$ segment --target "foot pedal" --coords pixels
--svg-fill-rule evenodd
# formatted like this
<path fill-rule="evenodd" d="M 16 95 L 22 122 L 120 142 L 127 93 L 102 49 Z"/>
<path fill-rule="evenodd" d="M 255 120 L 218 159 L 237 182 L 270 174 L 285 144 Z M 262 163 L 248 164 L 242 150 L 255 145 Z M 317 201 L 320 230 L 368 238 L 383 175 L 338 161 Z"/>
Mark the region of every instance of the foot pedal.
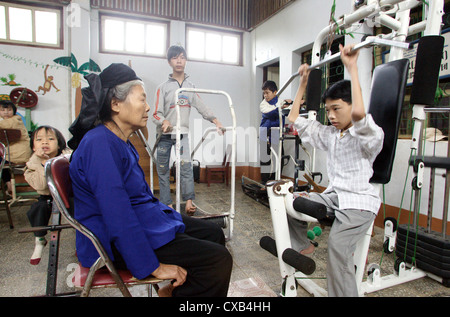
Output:
<path fill-rule="evenodd" d="M 283 261 L 296 269 L 301 272 L 307 275 L 310 275 L 315 272 L 316 266 L 315 261 L 307 256 L 303 255 L 296 251 L 292 249 L 288 248 L 283 253 L 282 257 Z"/>
<path fill-rule="evenodd" d="M 282 260 L 289 265 L 293 267 L 304 274 L 309 275 L 315 272 L 316 265 L 314 260 L 290 248 L 288 248 L 283 252 L 282 256 Z M 268 236 L 265 236 L 260 239 L 260 246 L 267 251 L 273 255 L 277 257 L 278 256 L 276 246 L 276 241 L 272 238 Z"/>
<path fill-rule="evenodd" d="M 193 205 L 197 208 L 195 212 L 189 216 L 193 218 L 201 219 L 215 223 L 221 227 L 223 229 L 227 228 L 229 223 L 228 218 L 229 214 L 228 213 L 224 214 L 211 214 L 205 211 L 195 204 Z M 187 215 L 185 211 L 185 204 L 180 204 L 180 209 L 181 209 L 180 213 L 184 215 Z"/>
<path fill-rule="evenodd" d="M 272 238 L 268 236 L 265 236 L 260 239 L 260 246 L 267 251 L 276 257 L 278 257 L 276 246 L 276 241 Z"/>
<path fill-rule="evenodd" d="M 325 205 L 311 200 L 300 196 L 296 198 L 293 202 L 293 207 L 296 211 L 307 215 L 317 219 L 320 220 L 326 217 L 327 213 L 327 209 Z"/>

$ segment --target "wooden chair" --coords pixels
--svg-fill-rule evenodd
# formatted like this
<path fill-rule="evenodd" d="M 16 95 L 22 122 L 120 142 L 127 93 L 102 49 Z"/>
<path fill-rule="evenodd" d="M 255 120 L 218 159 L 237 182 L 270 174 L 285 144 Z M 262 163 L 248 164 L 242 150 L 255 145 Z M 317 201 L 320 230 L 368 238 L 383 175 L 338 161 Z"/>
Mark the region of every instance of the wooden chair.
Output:
<path fill-rule="evenodd" d="M 1 179 L 2 174 L 6 159 L 6 148 L 4 144 L 0 142 L 0 155 L 1 159 L 0 166 L 0 175 L 1 189 L 4 202 L 6 208 L 6 212 L 8 217 L 9 224 L 11 229 L 15 228 L 14 227 L 12 219 L 10 210 L 10 206 L 9 206 L 6 193 L 6 188 L 5 190 L 6 185 Z"/>
<path fill-rule="evenodd" d="M 226 183 L 227 187 L 229 183 L 229 156 L 231 153 L 231 145 L 228 145 L 224 157 L 222 164 L 223 165 L 207 165 L 206 168 L 206 177 L 208 186 L 209 188 L 211 183 Z M 221 176 L 222 178 L 221 180 L 217 180 L 216 176 Z"/>
<path fill-rule="evenodd" d="M 92 231 L 77 221 L 72 215 L 71 208 L 73 201 L 73 197 L 72 186 L 69 173 L 69 159 L 64 156 L 51 159 L 46 163 L 45 168 L 48 185 L 50 192 L 59 211 L 72 227 L 90 239 L 99 254 L 97 261 L 89 268 L 82 267 L 79 263 L 77 270 L 75 270 L 73 280 L 75 287 L 82 288 L 81 296 L 85 297 L 89 296 L 90 290 L 95 288 L 114 287 L 119 288 L 124 297 L 131 297 L 128 286 L 145 284 L 149 285 L 149 295 L 152 287 L 158 290 L 158 284 L 163 281 L 151 276 L 142 280 L 135 279 L 128 270 L 120 270 L 116 269 L 112 261 L 106 252 L 102 244 Z"/>
<path fill-rule="evenodd" d="M 23 164 L 18 164 L 11 162 L 10 155 L 10 144 L 17 141 L 21 139 L 21 130 L 17 129 L 0 129 L 0 140 L 6 147 L 8 153 L 6 161 L 7 161 L 6 167 L 8 165 L 11 175 L 12 195 L 12 199 L 9 203 L 10 206 L 19 201 L 35 201 L 35 199 L 25 199 L 24 196 L 38 196 L 37 192 L 33 190 L 31 191 L 24 191 L 17 195 L 17 187 L 27 187 L 31 188 L 28 183 L 16 183 L 16 174 L 23 174 L 23 169 L 27 165 Z"/>

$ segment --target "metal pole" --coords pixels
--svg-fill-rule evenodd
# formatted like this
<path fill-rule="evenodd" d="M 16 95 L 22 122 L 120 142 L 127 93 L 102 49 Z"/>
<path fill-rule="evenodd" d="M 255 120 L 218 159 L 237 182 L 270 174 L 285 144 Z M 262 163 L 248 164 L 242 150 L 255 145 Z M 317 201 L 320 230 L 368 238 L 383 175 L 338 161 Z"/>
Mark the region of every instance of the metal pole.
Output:
<path fill-rule="evenodd" d="M 236 142 L 237 138 L 236 129 L 236 117 L 233 104 L 230 95 L 224 91 L 192 88 L 180 88 L 175 93 L 175 102 L 177 115 L 176 136 L 176 205 L 177 211 L 180 211 L 180 146 L 181 148 L 180 139 L 180 134 L 181 130 L 180 123 L 180 111 L 178 101 L 178 97 L 181 92 L 187 92 L 211 94 L 220 94 L 226 96 L 229 106 L 232 119 L 232 139 L 231 162 L 231 189 L 230 206 L 229 237 L 227 238 L 231 239 L 233 230 L 233 221 L 235 213 L 235 180 L 236 158 Z"/>

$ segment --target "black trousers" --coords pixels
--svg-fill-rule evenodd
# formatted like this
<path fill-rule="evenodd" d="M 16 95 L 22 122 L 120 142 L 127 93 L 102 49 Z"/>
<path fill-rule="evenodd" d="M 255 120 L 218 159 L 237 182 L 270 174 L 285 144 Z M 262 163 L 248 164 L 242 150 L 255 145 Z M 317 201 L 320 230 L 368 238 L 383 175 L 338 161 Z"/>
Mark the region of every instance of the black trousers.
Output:
<path fill-rule="evenodd" d="M 215 223 L 182 215 L 183 221 L 186 227 L 185 232 L 177 234 L 174 240 L 155 250 L 155 253 L 160 263 L 175 265 L 182 267 L 187 271 L 186 282 L 182 285 L 174 288 L 172 295 L 175 297 L 226 297 L 228 292 L 229 285 L 232 268 L 232 257 L 225 245 L 225 238 L 222 228 Z M 115 260 L 114 263 L 117 268 L 122 269 L 126 269 L 125 262 L 115 246 L 111 244 L 112 249 Z"/>
<path fill-rule="evenodd" d="M 175 239 L 155 251 L 160 263 L 177 265 L 187 269 L 187 276 L 184 284 L 174 289 L 173 296 L 184 297 L 224 297 L 227 295 L 232 268 L 232 257 L 225 245 L 225 238 L 222 230 L 218 225 L 206 220 L 183 216 L 183 220 L 186 226 L 185 232 L 181 234 L 177 234 Z"/>
<path fill-rule="evenodd" d="M 32 227 L 48 226 L 52 211 L 52 204 L 53 198 L 49 195 L 41 195 L 38 199 L 38 201 L 32 204 L 32 205 L 27 213 L 28 218 Z M 41 237 L 46 236 L 47 230 L 39 231 L 33 233 L 37 237 Z"/>

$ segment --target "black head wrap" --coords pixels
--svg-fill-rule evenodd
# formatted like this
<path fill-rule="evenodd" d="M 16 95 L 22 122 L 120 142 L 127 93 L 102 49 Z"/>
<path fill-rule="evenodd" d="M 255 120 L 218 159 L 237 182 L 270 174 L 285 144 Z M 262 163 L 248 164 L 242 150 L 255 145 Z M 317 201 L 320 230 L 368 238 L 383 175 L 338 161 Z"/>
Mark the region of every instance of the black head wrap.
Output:
<path fill-rule="evenodd" d="M 68 146 L 74 150 L 77 148 L 83 137 L 89 130 L 93 128 L 100 112 L 105 102 L 109 89 L 116 87 L 118 85 L 134 80 L 140 80 L 132 69 L 125 64 L 117 63 L 113 63 L 105 69 L 99 75 L 91 73 L 85 76 L 85 79 L 89 82 L 89 87 L 83 88 L 82 91 L 82 103 L 79 115 L 69 128 L 69 130 L 73 136 L 68 142 Z"/>

